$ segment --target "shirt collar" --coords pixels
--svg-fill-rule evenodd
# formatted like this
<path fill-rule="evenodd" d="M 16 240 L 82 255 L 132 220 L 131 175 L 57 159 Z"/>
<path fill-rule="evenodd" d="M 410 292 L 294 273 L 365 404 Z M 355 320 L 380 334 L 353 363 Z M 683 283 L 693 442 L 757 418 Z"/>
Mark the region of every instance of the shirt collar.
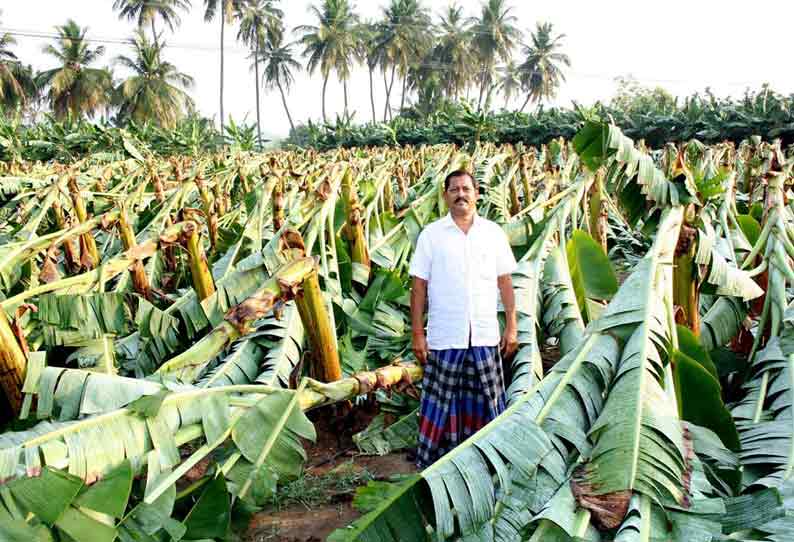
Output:
<path fill-rule="evenodd" d="M 443 219 L 444 225 L 446 227 L 453 227 L 457 228 L 458 226 L 454 221 L 451 216 L 451 212 L 448 212 Z M 482 219 L 477 212 L 475 212 L 472 225 L 472 228 L 476 227 L 480 222 L 481 224 Z"/>

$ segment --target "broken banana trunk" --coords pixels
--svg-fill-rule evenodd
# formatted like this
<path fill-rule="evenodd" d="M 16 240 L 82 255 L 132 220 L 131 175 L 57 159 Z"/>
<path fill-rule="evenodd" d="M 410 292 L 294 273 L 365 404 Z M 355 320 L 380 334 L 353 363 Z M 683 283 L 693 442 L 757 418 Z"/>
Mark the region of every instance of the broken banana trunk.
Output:
<path fill-rule="evenodd" d="M 590 189 L 589 209 L 589 226 L 591 235 L 597 243 L 601 246 L 605 253 L 608 253 L 607 240 L 608 214 L 606 203 L 604 200 L 604 178 L 605 172 L 600 169 L 596 174 L 592 185 Z"/>
<path fill-rule="evenodd" d="M 0 307 L 0 384 L 15 415 L 19 413 L 22 403 L 22 385 L 24 381 L 26 365 L 26 357 L 12 329 L 5 311 Z"/>
<path fill-rule="evenodd" d="M 159 239 L 150 239 L 128 250 L 119 257 L 109 260 L 96 269 L 77 275 L 42 284 L 24 291 L 1 302 L 0 307 L 9 310 L 16 307 L 27 299 L 46 293 L 68 288 L 88 286 L 97 282 L 107 281 L 126 270 L 136 262 L 150 257 L 157 251 L 161 244 L 173 243 L 180 235 L 186 223 L 182 222 L 170 227 Z"/>
<path fill-rule="evenodd" d="M 80 266 L 79 245 L 75 245 L 72 239 L 64 239 L 63 244 L 65 255 L 65 266 L 70 273 L 78 272 Z M 62 231 L 66 231 L 68 227 L 61 203 L 57 201 L 53 203 L 52 208 L 55 215 L 57 227 Z"/>
<path fill-rule="evenodd" d="M 685 224 L 681 228 L 678 243 L 675 251 L 673 265 L 673 301 L 675 308 L 675 317 L 676 323 L 684 326 L 694 333 L 697 338 L 700 334 L 699 295 L 697 266 L 695 259 L 697 244 L 697 229 Z"/>
<path fill-rule="evenodd" d="M 85 233 L 80 236 L 81 262 L 82 267 L 88 270 L 92 269 L 98 265 L 100 261 L 99 255 L 94 237 L 90 233 Z M 76 181 L 76 177 L 72 175 L 69 179 L 68 184 L 69 190 L 76 216 L 81 225 L 89 220 L 85 204 Z"/>
<path fill-rule="evenodd" d="M 196 222 L 188 221 L 182 232 L 182 239 L 188 253 L 189 266 L 194 288 L 201 300 L 205 299 L 215 292 L 215 288 L 211 272 L 208 265 L 206 254 L 201 244 L 198 228 Z"/>
<path fill-rule="evenodd" d="M 207 187 L 206 182 L 199 173 L 194 180 L 199 192 L 202 203 L 202 209 L 206 217 L 210 243 L 211 251 L 215 251 L 218 239 L 218 227 L 216 210 L 216 204 Z"/>
<path fill-rule="evenodd" d="M 142 296 L 148 300 L 151 300 L 151 288 L 143 264 L 140 260 L 136 260 L 131 266 L 130 271 L 132 276 L 133 288 Z M 119 216 L 119 220 L 117 225 L 124 249 L 128 251 L 136 247 L 137 243 L 134 232 L 129 222 L 126 208 L 122 207 Z"/>
<path fill-rule="evenodd" d="M 282 179 L 278 179 L 273 187 L 272 198 L 273 229 L 277 232 L 281 229 L 285 221 L 285 199 L 283 181 Z"/>
<path fill-rule="evenodd" d="M 331 326 L 330 319 L 319 283 L 318 273 L 315 268 L 304 280 L 302 291 L 296 296 L 296 303 L 300 316 L 309 339 L 312 355 L 312 362 L 310 366 L 310 373 L 312 377 L 323 382 L 334 382 L 342 378 L 338 350 L 336 346 L 335 331 Z"/>
<path fill-rule="evenodd" d="M 368 284 L 371 266 L 366 237 L 364 233 L 364 209 L 358 199 L 356 183 L 352 170 L 348 167 L 344 174 L 341 186 L 343 199 L 347 216 L 346 232 L 350 247 L 350 253 L 353 266 L 353 279 L 366 286 Z"/>
<path fill-rule="evenodd" d="M 202 339 L 186 351 L 163 364 L 157 372 L 161 374 L 171 374 L 184 381 L 193 382 L 200 377 L 209 362 L 235 340 L 250 332 L 250 326 L 257 320 L 263 317 L 280 304 L 292 299 L 305 278 L 316 269 L 313 258 L 303 257 L 290 262 L 282 268 L 256 292 L 241 303 L 228 311 L 223 321 Z"/>
<path fill-rule="evenodd" d="M 392 390 L 418 397 L 418 393 L 413 383 L 421 380 L 423 373 L 423 368 L 417 365 L 407 364 L 394 364 L 372 371 L 363 372 L 331 383 L 322 383 L 308 378 L 306 386 L 300 394 L 300 407 L 305 411 L 370 393 L 379 389 Z"/>

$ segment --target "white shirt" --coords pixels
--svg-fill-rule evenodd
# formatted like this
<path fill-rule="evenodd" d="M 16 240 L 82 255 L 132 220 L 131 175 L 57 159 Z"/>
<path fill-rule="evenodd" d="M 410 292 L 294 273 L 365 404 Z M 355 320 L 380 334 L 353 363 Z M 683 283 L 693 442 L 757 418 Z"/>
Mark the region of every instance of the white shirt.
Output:
<path fill-rule="evenodd" d="M 475 346 L 496 346 L 500 341 L 497 317 L 497 277 L 512 273 L 517 265 L 506 235 L 499 225 L 476 215 L 467 235 L 456 225 L 450 214 L 446 216 L 426 226 L 419 235 L 409 271 L 411 275 L 428 281 L 429 314 L 428 318 L 427 337 L 429 349 L 437 350 Z M 471 331 L 471 344 L 468 338 Z"/>

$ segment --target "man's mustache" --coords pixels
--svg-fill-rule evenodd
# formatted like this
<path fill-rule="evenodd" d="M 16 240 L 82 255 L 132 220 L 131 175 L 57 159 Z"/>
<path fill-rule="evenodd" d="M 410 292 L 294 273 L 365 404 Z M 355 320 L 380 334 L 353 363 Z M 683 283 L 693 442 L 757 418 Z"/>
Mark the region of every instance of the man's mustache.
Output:
<path fill-rule="evenodd" d="M 454 203 L 457 203 L 462 201 L 465 202 L 469 201 L 467 199 L 463 197 L 460 197 L 456 199 Z"/>

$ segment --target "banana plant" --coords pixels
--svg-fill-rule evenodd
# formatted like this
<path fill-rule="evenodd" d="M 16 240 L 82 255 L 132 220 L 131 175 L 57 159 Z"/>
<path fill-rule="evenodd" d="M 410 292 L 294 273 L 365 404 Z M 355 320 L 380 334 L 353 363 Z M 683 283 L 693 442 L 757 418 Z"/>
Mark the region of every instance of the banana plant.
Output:
<path fill-rule="evenodd" d="M 306 457 L 298 437 L 313 440 L 316 432 L 303 411 L 366 393 L 376 382 L 387 388 L 404 380 L 421 376 L 420 368 L 393 366 L 328 385 L 306 380 L 294 391 L 260 384 L 201 388 L 137 381 L 137 387 L 118 378 L 90 383 L 97 375 L 86 375 L 72 369 L 66 380 L 83 379 L 81 386 L 126 392 L 125 399 L 109 392 L 99 403 L 85 404 L 80 408 L 88 417 L 72 422 L 42 422 L 28 431 L 0 435 L 0 475 L 5 482 L 0 531 L 6 537 L 43 537 L 56 530 L 74 536 L 110 541 L 126 535 L 188 532 L 202 528 L 196 515 L 211 516 L 213 524 L 229 526 L 230 495 L 259 504 L 271 494 L 277 477 L 297 476 Z M 192 491 L 201 490 L 195 505 L 182 521 L 171 517 L 175 495 L 175 483 L 187 471 L 226 442 L 225 460 Z M 46 384 L 65 377 L 57 375 L 39 359 L 36 372 L 26 384 L 29 393 L 63 413 L 74 403 Z M 144 498 L 136 507 L 129 501 L 134 474 L 146 470 Z M 177 449 L 188 442 L 199 442 L 192 453 L 183 460 Z M 211 538 L 225 536 L 225 529 L 211 529 Z M 208 511 L 201 500 L 210 500 L 215 504 Z"/>
<path fill-rule="evenodd" d="M 164 149 L 189 149 L 194 155 L 163 159 L 131 136 L 115 150 L 70 163 L 16 164 L 14 176 L 0 181 L 0 252 L 10 257 L 0 265 L 2 365 L 16 374 L 4 387 L 25 418 L 41 420 L 31 430 L 0 435 L 0 533 L 14 539 L 142 539 L 220 539 L 228 534 L 231 512 L 239 505 L 259 507 L 300 470 L 304 457 L 298 438 L 314 434 L 302 412 L 335 402 L 397 386 L 398 391 L 421 375 L 421 368 L 388 364 L 407 356 L 407 266 L 419 230 L 447 212 L 442 196 L 445 174 L 465 167 L 481 182 L 480 214 L 502 225 L 520 263 L 513 277 L 519 318 L 519 349 L 509 366 L 508 411 L 427 470 L 392 484 L 376 483 L 362 490 L 356 504 L 368 512 L 356 524 L 331 536 L 338 540 L 653 540 L 786 539 L 792 502 L 789 379 L 792 208 L 787 200 L 788 164 L 778 145 L 754 141 L 739 148 L 691 142 L 650 151 L 612 125 L 589 121 L 571 143 L 558 138 L 538 149 L 483 140 L 466 146 L 277 151 L 258 154 L 236 150 L 202 155 L 198 123 L 170 135 L 141 127 Z M 374 425 L 358 439 L 361 449 L 378 452 L 413 441 L 417 420 L 410 415 L 388 427 Z M 635 254 L 632 272 L 618 290 L 605 250 Z M 750 360 L 726 375 L 723 355 L 729 342 L 746 350 Z M 177 493 L 176 482 L 211 456 L 211 468 Z M 562 359 L 544 368 L 542 348 L 557 341 Z M 726 394 L 735 401 L 729 413 L 722 400 Z"/>

